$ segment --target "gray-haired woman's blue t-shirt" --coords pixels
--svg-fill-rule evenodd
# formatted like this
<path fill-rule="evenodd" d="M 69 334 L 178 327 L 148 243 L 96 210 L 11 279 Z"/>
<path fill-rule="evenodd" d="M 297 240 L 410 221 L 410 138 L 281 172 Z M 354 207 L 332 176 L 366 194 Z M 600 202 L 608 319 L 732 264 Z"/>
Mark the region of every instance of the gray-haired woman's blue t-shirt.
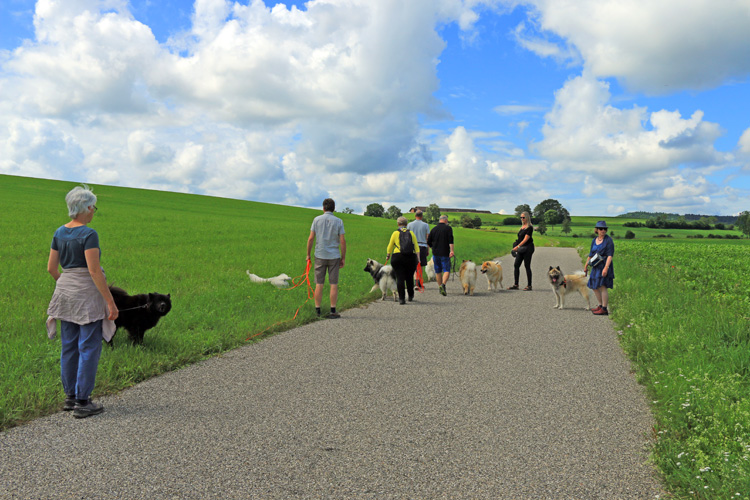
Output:
<path fill-rule="evenodd" d="M 59 252 L 60 265 L 64 269 L 87 267 L 85 255 L 85 251 L 89 249 L 95 248 L 99 249 L 99 240 L 96 231 L 86 226 L 80 226 L 69 228 L 65 226 L 61 226 L 55 233 L 52 241 L 51 248 Z"/>

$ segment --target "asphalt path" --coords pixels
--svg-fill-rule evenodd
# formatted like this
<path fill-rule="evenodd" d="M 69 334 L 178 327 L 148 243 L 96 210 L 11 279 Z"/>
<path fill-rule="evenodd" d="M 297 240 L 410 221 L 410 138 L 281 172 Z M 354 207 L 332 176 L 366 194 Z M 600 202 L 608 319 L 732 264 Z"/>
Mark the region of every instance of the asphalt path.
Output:
<path fill-rule="evenodd" d="M 533 257 L 534 291 L 488 291 L 486 279 L 480 275 L 475 296 L 463 296 L 458 279 L 448 282 L 448 297 L 440 296 L 434 282 L 411 303 L 378 302 L 343 312 L 340 319 L 318 321 L 145 382 L 116 395 L 99 399 L 107 410 L 101 415 L 79 420 L 62 411 L 0 434 L 0 498 L 202 499 L 207 498 L 475 498 L 510 499 L 644 499 L 664 495 L 647 453 L 653 424 L 644 392 L 636 383 L 611 321 L 585 311 L 582 297 L 569 295 L 565 311 L 558 311 L 545 275 L 551 264 L 571 273 L 582 266 L 574 249 L 538 248 Z M 513 267 L 510 255 L 500 259 L 506 288 L 512 284 Z"/>

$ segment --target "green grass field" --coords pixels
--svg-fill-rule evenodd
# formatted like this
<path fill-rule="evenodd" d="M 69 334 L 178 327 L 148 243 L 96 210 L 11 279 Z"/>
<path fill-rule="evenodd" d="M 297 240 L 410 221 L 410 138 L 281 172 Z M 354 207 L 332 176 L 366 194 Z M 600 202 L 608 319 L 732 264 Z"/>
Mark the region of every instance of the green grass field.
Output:
<path fill-rule="evenodd" d="M 187 365 L 245 343 L 249 337 L 271 333 L 315 320 L 314 307 L 304 286 L 289 291 L 250 282 L 245 270 L 266 278 L 283 273 L 296 277 L 305 274 L 306 244 L 312 219 L 323 211 L 226 199 L 145 190 L 93 186 L 99 210 L 90 226 L 98 231 L 102 249 L 102 263 L 109 282 L 133 293 L 172 293 L 173 310 L 146 334 L 143 347 L 130 346 L 125 331 L 118 331 L 113 348 L 103 350 L 94 396 L 117 391 L 155 375 Z M 51 239 L 56 228 L 68 221 L 64 195 L 76 184 L 0 175 L 0 208 L 8 215 L 0 223 L 3 240 L 3 269 L 0 281 L 0 430 L 59 409 L 63 397 L 59 379 L 60 340 L 48 341 L 44 330 L 45 312 L 55 284 L 46 269 Z M 377 293 L 370 294 L 372 277 L 363 271 L 367 257 L 383 262 L 395 221 L 352 215 L 337 214 L 344 220 L 348 250 L 346 266 L 342 269 L 338 309 L 350 308 L 377 298 Z M 456 250 L 459 258 L 480 261 L 506 253 L 514 237 L 456 228 Z M 322 306 L 329 306 L 326 289 Z"/>
<path fill-rule="evenodd" d="M 674 498 L 750 499 L 750 288 L 745 277 L 750 273 L 750 240 L 653 239 L 639 236 L 634 240 L 616 239 L 616 283 L 611 295 L 611 315 L 637 376 L 648 392 L 656 422 L 653 458 Z M 143 346 L 131 347 L 123 330 L 116 336 L 114 349 L 104 348 L 94 395 L 115 392 L 145 379 L 211 356 L 265 335 L 316 319 L 304 287 L 289 291 L 250 282 L 244 270 L 266 277 L 284 272 L 295 277 L 304 272 L 306 242 L 312 220 L 321 211 L 226 199 L 95 185 L 99 210 L 91 226 L 99 232 L 108 281 L 136 294 L 153 291 L 172 294 L 173 311 L 148 333 Z M 52 233 L 67 220 L 64 196 L 74 183 L 0 176 L 0 206 L 7 214 L 0 224 L 3 236 L 3 267 L 0 283 L 0 430 L 59 409 L 63 398 L 59 377 L 60 340 L 48 341 L 44 329 L 45 311 L 55 283 L 45 270 Z M 341 274 L 339 309 L 351 308 L 377 298 L 377 293 L 368 294 L 373 282 L 363 268 L 368 256 L 382 261 L 395 221 L 339 214 L 346 226 L 348 250 L 347 263 Z M 501 226 L 493 230 L 455 229 L 457 257 L 479 261 L 508 253 L 518 227 Z M 535 236 L 536 245 L 577 247 L 582 254 L 587 252 L 591 239 L 564 237 L 555 229 L 546 237 Z M 573 217 L 574 233 L 588 230 L 599 217 Z M 607 219 L 617 233 L 616 219 Z M 299 317 L 291 319 L 301 305 Z"/>

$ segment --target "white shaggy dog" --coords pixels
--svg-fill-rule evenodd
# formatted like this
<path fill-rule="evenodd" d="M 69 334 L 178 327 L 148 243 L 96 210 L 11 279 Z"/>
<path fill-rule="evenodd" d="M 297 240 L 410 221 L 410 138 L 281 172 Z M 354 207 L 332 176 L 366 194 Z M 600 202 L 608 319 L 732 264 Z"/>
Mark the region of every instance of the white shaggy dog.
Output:
<path fill-rule="evenodd" d="M 436 281 L 436 275 L 434 267 L 434 261 L 430 258 L 426 267 L 427 281 Z"/>
<path fill-rule="evenodd" d="M 291 278 L 287 275 L 283 273 L 277 276 L 269 278 L 262 278 L 254 274 L 250 273 L 250 271 L 246 270 L 247 274 L 253 283 L 265 283 L 267 282 L 272 284 L 278 288 L 288 287 L 290 283 Z"/>
<path fill-rule="evenodd" d="M 459 270 L 459 277 L 464 291 L 464 295 L 473 295 L 477 279 L 477 271 L 476 264 L 470 260 L 464 260 Z"/>

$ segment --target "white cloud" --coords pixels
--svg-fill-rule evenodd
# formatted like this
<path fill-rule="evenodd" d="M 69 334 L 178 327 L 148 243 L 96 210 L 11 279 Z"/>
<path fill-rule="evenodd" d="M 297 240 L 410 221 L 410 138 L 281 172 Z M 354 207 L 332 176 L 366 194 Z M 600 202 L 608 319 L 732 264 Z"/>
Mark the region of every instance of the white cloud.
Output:
<path fill-rule="evenodd" d="M 738 147 L 739 151 L 743 154 L 750 155 L 750 128 L 747 128 L 742 134 L 738 142 Z"/>
<path fill-rule="evenodd" d="M 557 0 L 525 0 L 535 10 L 537 23 L 541 29 L 561 37 L 581 54 L 586 71 L 597 77 L 614 77 L 620 79 L 631 89 L 655 94 L 666 93 L 681 89 L 701 89 L 710 88 L 733 78 L 745 78 L 750 72 L 750 59 L 747 54 L 750 43 L 750 4 L 745 0 L 725 0 L 718 2 L 711 0 L 633 0 L 626 2 L 618 0 L 581 0 L 573 2 L 561 2 Z M 539 48 L 523 45 L 543 56 L 554 55 L 554 50 L 544 45 Z"/>
<path fill-rule="evenodd" d="M 510 104 L 508 105 L 502 105 L 496 106 L 493 110 L 497 113 L 501 115 L 514 115 L 528 113 L 535 113 L 548 110 L 545 107 L 529 105 Z"/>
<path fill-rule="evenodd" d="M 379 0 L 320 0 L 308 2 L 304 11 L 279 5 L 269 9 L 262 0 L 252 0 L 246 4 L 224 0 L 196 0 L 190 29 L 159 45 L 149 27 L 132 18 L 126 0 L 38 0 L 34 20 L 36 38 L 4 57 L 0 82 L 8 115 L 0 120 L 0 126 L 10 127 L 15 115 L 50 120 L 48 144 L 54 142 L 55 129 L 66 130 L 67 142 L 78 144 L 80 170 L 98 179 L 148 186 L 168 184 L 201 192 L 258 199 L 283 191 L 286 202 L 303 205 L 337 187 L 334 180 L 349 171 L 365 176 L 406 168 L 430 155 L 417 141 L 419 131 L 418 114 L 440 116 L 445 113 L 431 95 L 438 89 L 436 67 L 445 44 L 436 31 L 438 23 L 457 22 L 466 33 L 472 30 L 480 9 L 494 2 L 474 0 Z M 18 171 L 18 164 L 3 160 L 3 171 Z M 51 167 L 26 168 L 27 172 L 39 174 Z M 71 168 L 58 166 L 52 177 Z M 6 148 L 19 149 L 11 139 Z"/>
<path fill-rule="evenodd" d="M 620 109 L 609 104 L 610 96 L 607 83 L 583 75 L 570 80 L 557 92 L 555 105 L 547 115 L 543 131 L 544 137 L 536 146 L 539 152 L 559 168 L 568 171 L 577 171 L 595 175 L 604 182 L 618 184 L 629 182 L 636 175 L 651 175 L 681 166 L 706 167 L 716 164 L 725 164 L 732 156 L 718 151 L 712 146 L 722 132 L 717 124 L 703 121 L 703 113 L 698 109 L 687 120 L 677 111 L 662 110 L 650 113 L 643 107 Z"/>

